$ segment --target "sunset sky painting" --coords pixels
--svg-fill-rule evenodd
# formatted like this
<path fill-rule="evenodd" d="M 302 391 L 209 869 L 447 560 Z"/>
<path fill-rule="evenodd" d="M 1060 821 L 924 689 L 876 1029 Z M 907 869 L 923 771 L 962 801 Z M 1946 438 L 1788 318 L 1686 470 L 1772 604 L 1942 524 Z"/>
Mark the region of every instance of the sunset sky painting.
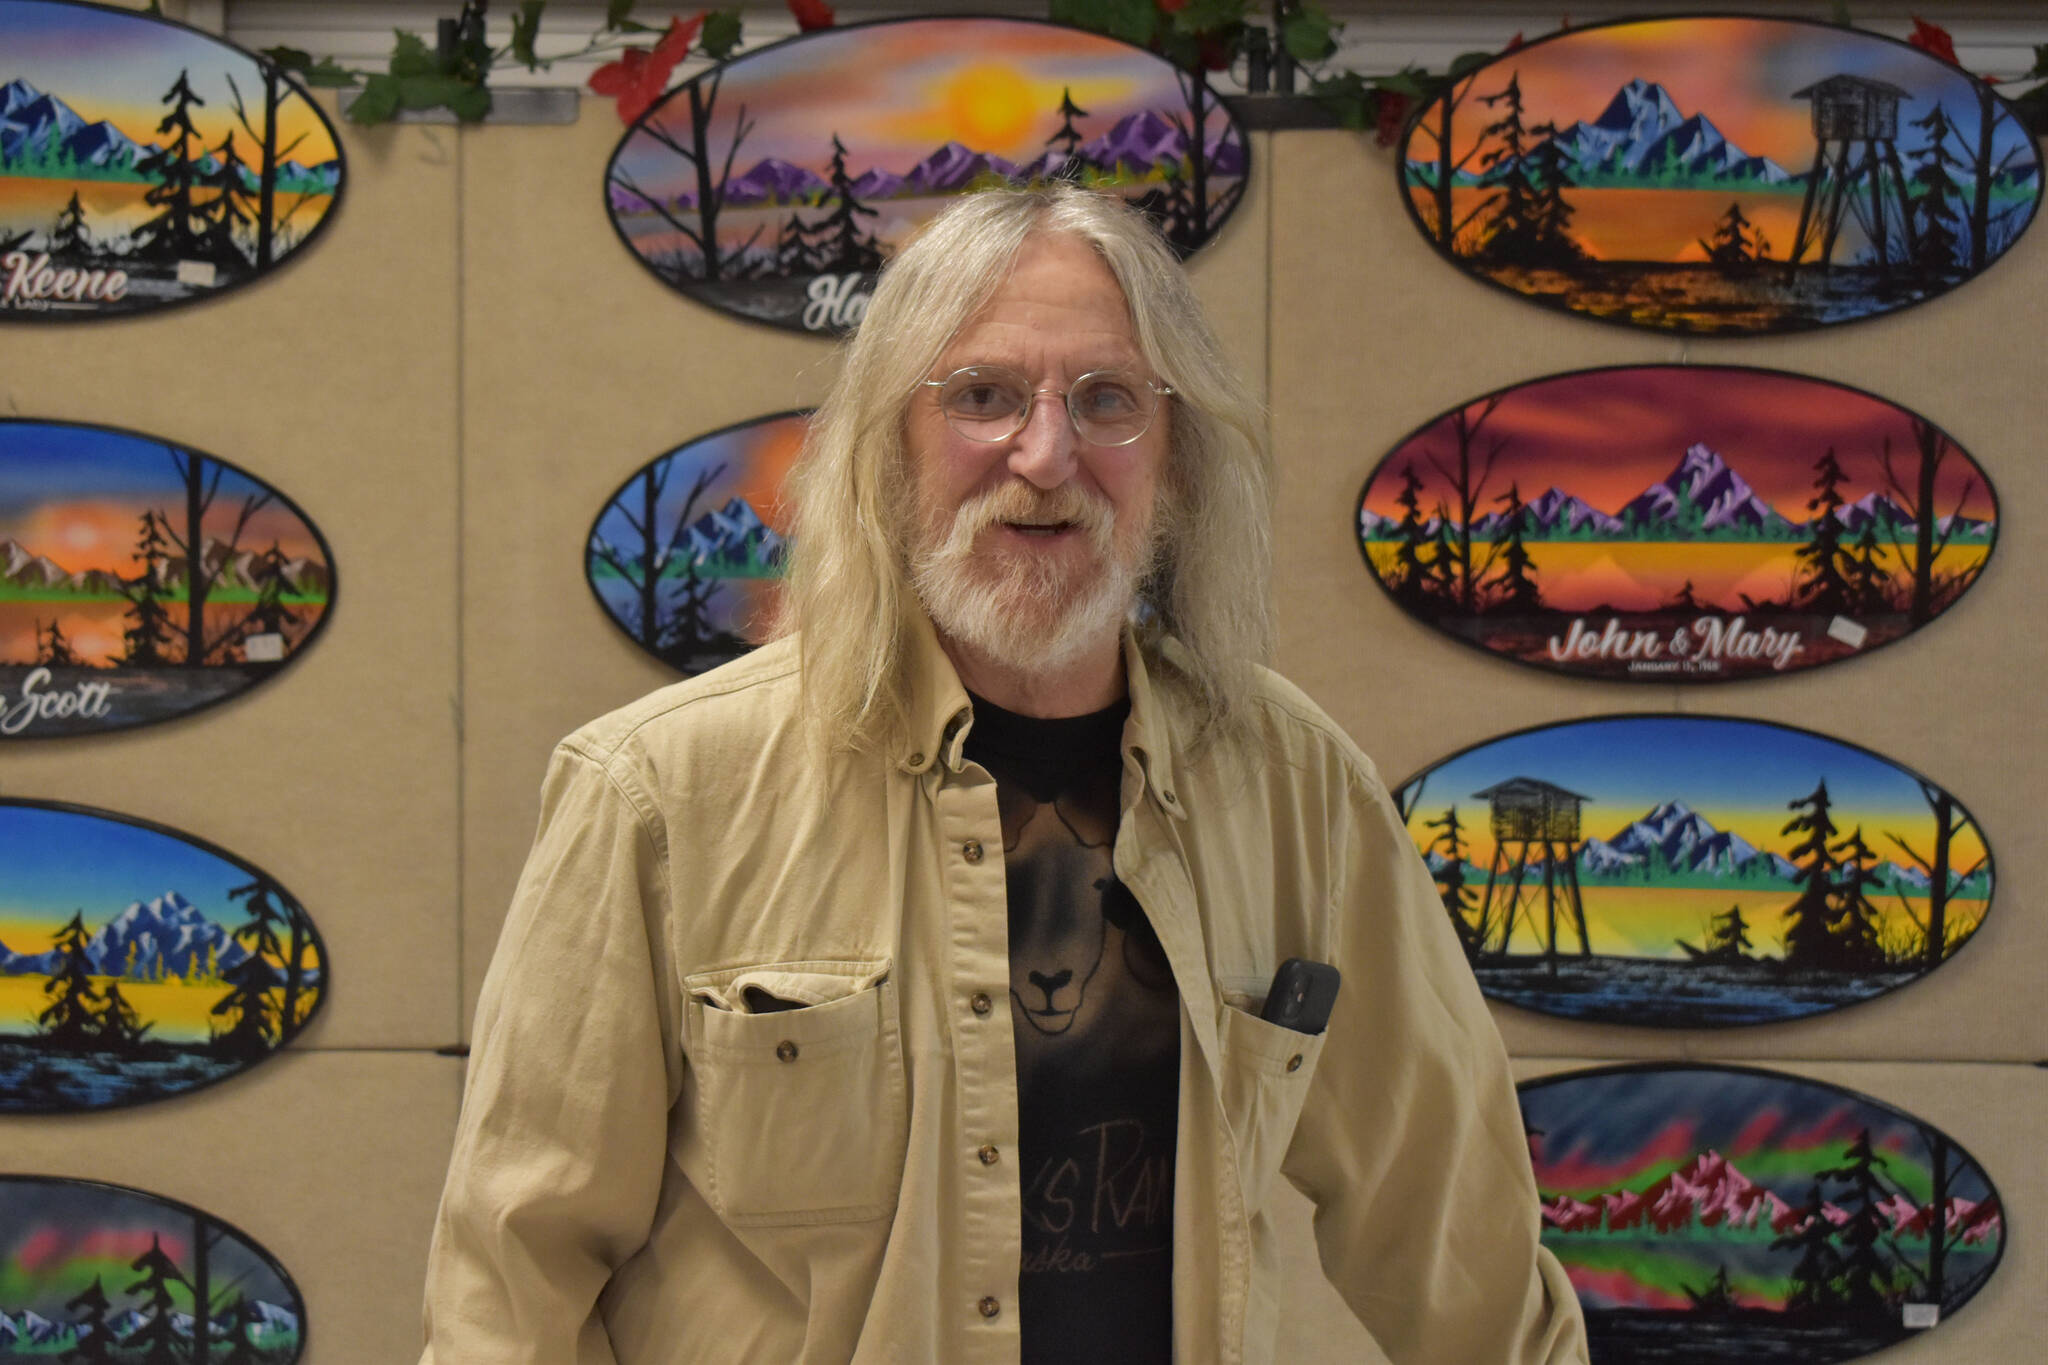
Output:
<path fill-rule="evenodd" d="M 1360 495 L 1357 529 L 1368 569 L 1402 609 L 1459 640 L 1521 663 L 1582 676 L 1705 682 L 1803 669 L 1862 655 L 1920 630 L 1957 603 L 1983 572 L 1998 539 L 1998 502 L 1987 474 L 1953 438 L 1927 418 L 1855 388 L 1780 371 L 1707 365 L 1619 366 L 1540 378 L 1463 403 L 1404 437 L 1373 471 Z M 1736 628 L 1774 644 L 1748 652 L 1712 640 Z M 1572 647 L 1601 635 L 1642 640 L 1641 649 Z"/>
<path fill-rule="evenodd" d="M 0 739 L 81 733 L 149 722 L 220 700 L 272 674 L 317 635 L 334 597 L 334 574 L 329 552 L 317 529 L 283 493 L 240 469 L 172 442 L 109 427 L 0 418 Z"/>
<path fill-rule="evenodd" d="M 1748 1068 L 1678 1064 L 1595 1068 L 1524 1081 L 1519 1095 L 1544 1217 L 1543 1243 L 1561 1260 L 1585 1309 L 1595 1365 L 1653 1359 L 1675 1365 L 1825 1364 L 1857 1358 L 1907 1336 L 1903 1306 L 1931 1304 L 1936 1327 L 1978 1292 L 1998 1267 L 2004 1244 L 2004 1207 L 1988 1176 L 1969 1154 L 1934 1126 L 1866 1096 L 1801 1077 Z M 1892 1254 L 1868 1259 L 1858 1249 L 1874 1242 Z M 1837 1265 L 1841 1273 L 1822 1281 L 1815 1269 Z"/>
<path fill-rule="evenodd" d="M 677 87 L 627 130 L 606 171 L 608 209 L 624 242 L 664 283 L 723 311 L 803 332 L 845 332 L 858 323 L 877 271 L 906 238 L 956 196 L 995 184 L 1066 179 L 1125 196 L 1146 213 L 1183 255 L 1200 247 L 1230 215 L 1248 175 L 1247 139 L 1202 75 L 1181 72 L 1160 56 L 1100 34 L 1043 22 L 989 17 L 888 19 L 813 32 L 739 56 Z"/>
<path fill-rule="evenodd" d="M 1965 808 L 1935 785 L 1868 751 L 1792 727 L 1712 716 L 1642 715 L 1559 723 L 1500 737 L 1433 764 L 1395 792 L 1484 989 L 1502 1000 L 1563 1017 L 1667 1025 L 1714 1026 L 1798 1017 L 1870 998 L 1936 969 L 1970 939 L 1989 907 L 1994 874 L 1984 838 Z M 1510 791 L 1524 782 L 1552 789 L 1570 827 L 1549 824 L 1547 841 L 1519 828 Z M 1810 848 L 1808 830 L 1785 828 L 1818 810 L 1827 826 L 1825 855 Z"/>
<path fill-rule="evenodd" d="M 1985 270 L 2028 227 L 2041 199 L 2041 160 L 2032 138 L 2004 100 L 1968 74 L 1900 41 L 1853 29 L 1793 19 L 1700 15 L 1583 25 L 1504 53 L 1427 105 L 1409 127 L 1400 164 L 1405 198 L 1419 230 L 1464 270 L 1551 306 L 1627 325 L 1691 332 L 1776 332 L 1826 325 L 1893 310 L 1942 292 Z"/>

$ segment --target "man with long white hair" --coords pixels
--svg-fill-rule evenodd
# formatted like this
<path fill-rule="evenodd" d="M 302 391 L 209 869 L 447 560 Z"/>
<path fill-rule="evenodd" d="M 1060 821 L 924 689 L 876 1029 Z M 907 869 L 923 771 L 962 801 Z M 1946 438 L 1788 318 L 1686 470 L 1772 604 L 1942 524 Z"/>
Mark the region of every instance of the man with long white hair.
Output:
<path fill-rule="evenodd" d="M 1269 462 L 1259 407 L 1229 367 L 1171 251 L 1120 201 L 1062 186 L 967 195 L 886 269 L 793 480 L 794 522 L 779 639 L 741 660 L 647 697 L 564 740 L 544 786 L 542 824 L 483 991 L 463 1113 L 430 1260 L 426 1363 L 1219 1365 L 1272 1362 L 1282 1334 L 1276 1176 L 1312 1198 L 1322 1267 L 1394 1365 L 1562 1365 L 1586 1354 L 1571 1285 L 1538 1241 L 1539 1209 L 1506 1059 L 1428 875 L 1370 762 L 1312 702 L 1269 671 Z"/>

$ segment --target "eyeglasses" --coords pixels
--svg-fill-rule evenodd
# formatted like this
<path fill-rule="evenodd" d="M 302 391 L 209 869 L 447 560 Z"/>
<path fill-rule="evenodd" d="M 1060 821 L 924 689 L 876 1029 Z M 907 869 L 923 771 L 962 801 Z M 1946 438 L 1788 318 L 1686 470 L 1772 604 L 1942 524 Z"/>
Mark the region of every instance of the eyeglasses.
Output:
<path fill-rule="evenodd" d="M 1042 393 L 1061 397 L 1074 428 L 1081 438 L 1099 446 L 1123 446 L 1135 442 L 1149 429 L 1161 398 L 1176 390 L 1115 369 L 1094 371 L 1077 378 L 1066 390 L 1034 389 L 1024 375 L 1003 366 L 979 365 L 960 368 L 942 379 L 922 381 L 921 386 L 939 389 L 938 404 L 950 427 L 965 439 L 991 444 L 1011 439 L 1027 425 L 1034 399 Z"/>

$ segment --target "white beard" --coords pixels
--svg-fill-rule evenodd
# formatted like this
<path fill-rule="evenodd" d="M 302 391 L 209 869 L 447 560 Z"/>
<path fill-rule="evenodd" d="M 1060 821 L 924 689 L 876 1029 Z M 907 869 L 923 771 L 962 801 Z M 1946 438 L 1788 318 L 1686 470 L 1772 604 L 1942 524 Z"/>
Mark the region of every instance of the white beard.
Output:
<path fill-rule="evenodd" d="M 943 531 L 925 514 L 923 536 L 909 562 L 913 586 L 938 629 L 1002 667 L 1027 676 L 1045 676 L 1062 670 L 1121 629 L 1153 558 L 1164 518 L 1160 498 L 1142 526 L 1118 527 L 1109 501 L 1070 483 L 1044 493 L 1025 483 L 1005 483 L 962 504 Z M 1004 522 L 1075 522 L 1093 548 L 1092 561 L 1078 569 L 1063 557 L 1017 556 L 976 550 L 981 535 Z"/>

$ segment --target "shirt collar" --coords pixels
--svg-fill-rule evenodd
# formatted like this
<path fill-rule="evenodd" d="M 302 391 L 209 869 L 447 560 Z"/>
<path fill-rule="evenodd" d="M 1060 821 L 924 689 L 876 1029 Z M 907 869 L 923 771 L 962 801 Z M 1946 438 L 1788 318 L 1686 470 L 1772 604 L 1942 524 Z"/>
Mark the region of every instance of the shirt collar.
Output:
<path fill-rule="evenodd" d="M 963 765 L 962 749 L 972 720 L 971 702 L 926 613 L 913 610 L 906 625 L 907 737 L 898 754 L 898 766 L 905 772 L 921 773 L 939 764 L 956 773 Z M 1170 816 L 1186 818 L 1175 783 L 1172 757 L 1175 737 L 1170 710 L 1161 691 L 1152 684 L 1145 654 L 1134 631 L 1126 626 L 1122 646 L 1130 708 L 1123 739 L 1123 752 L 1136 762 L 1153 797 Z"/>

